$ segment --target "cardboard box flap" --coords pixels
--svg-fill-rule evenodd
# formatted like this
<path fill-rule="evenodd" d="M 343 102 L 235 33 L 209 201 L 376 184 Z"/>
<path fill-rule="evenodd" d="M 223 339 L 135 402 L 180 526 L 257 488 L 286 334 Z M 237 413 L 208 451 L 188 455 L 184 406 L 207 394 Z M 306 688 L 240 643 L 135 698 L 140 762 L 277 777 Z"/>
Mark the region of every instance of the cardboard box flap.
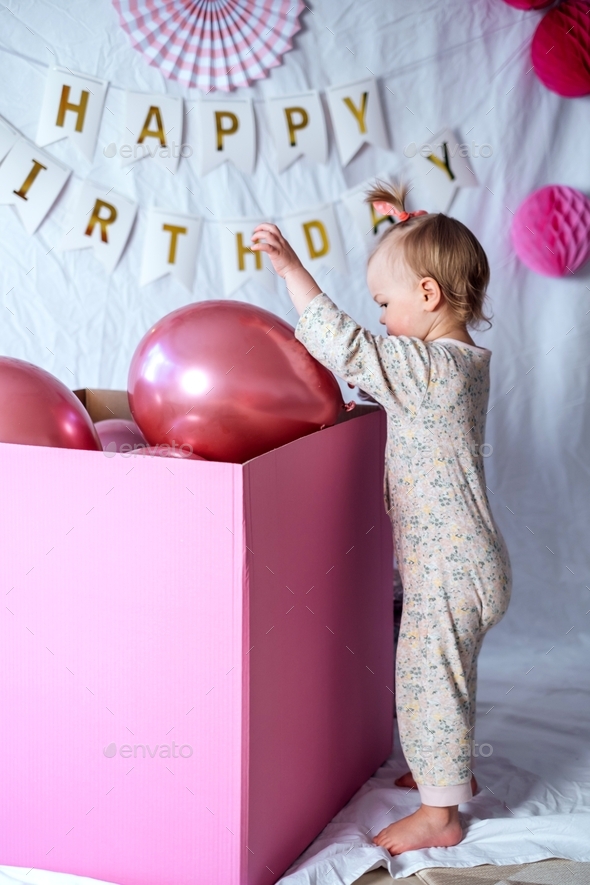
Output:
<path fill-rule="evenodd" d="M 118 390 L 97 389 L 81 388 L 73 391 L 81 401 L 89 413 L 94 422 L 112 418 L 132 419 L 127 392 Z M 370 413 L 381 407 L 379 405 L 356 403 L 355 408 L 349 411 L 342 409 L 339 414 L 335 424 L 339 424 L 351 419 Z"/>
<path fill-rule="evenodd" d="M 132 420 L 132 415 L 129 406 L 127 391 L 82 388 L 73 391 L 88 411 L 93 422 L 116 418 Z"/>

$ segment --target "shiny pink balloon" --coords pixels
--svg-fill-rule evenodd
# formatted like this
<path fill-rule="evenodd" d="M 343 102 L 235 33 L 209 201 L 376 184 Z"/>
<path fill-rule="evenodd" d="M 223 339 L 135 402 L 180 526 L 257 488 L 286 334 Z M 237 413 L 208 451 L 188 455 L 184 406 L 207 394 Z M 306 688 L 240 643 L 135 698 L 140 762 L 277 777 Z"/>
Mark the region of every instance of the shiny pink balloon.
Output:
<path fill-rule="evenodd" d="M 186 443 L 208 460 L 240 463 L 334 423 L 344 406 L 338 383 L 332 373 L 315 360 L 294 336 L 292 327 L 274 314 L 259 307 L 235 300 L 212 300 L 189 305 L 174 311 L 155 324 L 142 339 L 132 359 L 128 385 L 130 408 L 135 419 L 150 444 L 169 442 Z"/>
<path fill-rule="evenodd" d="M 106 419 L 95 423 L 95 427 L 102 444 L 104 451 L 121 452 L 128 452 L 138 447 L 144 447 L 148 445 L 147 441 L 134 421 L 126 419 L 115 419 Z"/>
<path fill-rule="evenodd" d="M 60 381 L 48 372 L 28 362 L 8 357 L 0 357 L 0 442 L 30 445 L 92 450 L 102 450 L 102 445 L 88 413 L 76 395 Z"/>
<path fill-rule="evenodd" d="M 164 444 L 144 447 L 133 450 L 132 454 L 137 454 L 155 456 L 197 460 L 207 460 L 199 455 L 192 453 L 187 449 L 177 448 L 172 448 Z"/>

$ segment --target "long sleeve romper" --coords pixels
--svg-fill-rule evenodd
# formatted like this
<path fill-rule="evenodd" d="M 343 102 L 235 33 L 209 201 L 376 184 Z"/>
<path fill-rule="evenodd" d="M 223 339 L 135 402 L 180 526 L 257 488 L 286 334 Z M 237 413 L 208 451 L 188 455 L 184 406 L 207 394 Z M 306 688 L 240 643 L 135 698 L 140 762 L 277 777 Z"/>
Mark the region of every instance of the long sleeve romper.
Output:
<path fill-rule="evenodd" d="M 481 451 L 489 392 L 490 351 L 446 338 L 428 342 L 405 336 L 374 336 L 339 308 L 324 292 L 315 296 L 299 317 L 294 335 L 315 358 L 334 373 L 366 391 L 387 410 L 387 432 L 384 501 L 391 520 L 396 555 L 404 589 L 404 598 L 396 660 L 396 707 L 401 745 L 424 804 L 439 806 L 457 805 L 472 798 L 471 773 L 478 654 L 486 631 L 502 619 L 509 602 L 512 584 L 510 562 L 503 538 L 495 524 L 488 504 Z"/>

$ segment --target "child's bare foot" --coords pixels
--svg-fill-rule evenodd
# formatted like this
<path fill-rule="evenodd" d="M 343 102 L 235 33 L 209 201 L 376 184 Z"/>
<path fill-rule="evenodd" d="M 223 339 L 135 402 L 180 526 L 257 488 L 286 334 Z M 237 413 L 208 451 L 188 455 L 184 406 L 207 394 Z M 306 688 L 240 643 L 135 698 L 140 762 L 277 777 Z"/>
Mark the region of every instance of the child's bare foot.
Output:
<path fill-rule="evenodd" d="M 382 830 L 374 837 L 373 842 L 378 845 L 387 849 L 391 855 L 397 855 L 407 851 L 435 847 L 449 847 L 457 844 L 463 839 L 463 833 L 458 814 L 458 806 L 440 807 L 422 805 L 416 812 L 388 826 Z"/>
<path fill-rule="evenodd" d="M 408 789 L 418 789 L 415 781 L 410 771 L 397 778 L 393 783 L 397 786 Z M 473 795 L 476 795 L 478 791 L 478 785 L 474 775 L 472 776 L 471 783 Z"/>

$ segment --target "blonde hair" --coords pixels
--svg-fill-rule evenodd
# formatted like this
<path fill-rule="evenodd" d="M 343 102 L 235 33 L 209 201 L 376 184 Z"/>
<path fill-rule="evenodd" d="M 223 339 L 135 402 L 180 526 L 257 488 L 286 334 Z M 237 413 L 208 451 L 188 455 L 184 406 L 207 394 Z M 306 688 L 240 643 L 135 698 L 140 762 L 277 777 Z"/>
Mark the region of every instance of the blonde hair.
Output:
<path fill-rule="evenodd" d="M 403 257 L 408 267 L 421 278 L 428 276 L 436 280 L 455 319 L 462 324 L 478 328 L 483 321 L 491 326 L 490 318 L 485 314 L 486 290 L 490 276 L 489 264 L 483 248 L 473 233 L 461 222 L 442 213 L 430 213 L 413 217 L 392 225 L 372 254 L 398 240 L 403 243 Z M 405 212 L 405 201 L 408 191 L 406 185 L 379 183 L 366 193 L 366 202 L 386 201 L 391 204 L 400 212 Z"/>

